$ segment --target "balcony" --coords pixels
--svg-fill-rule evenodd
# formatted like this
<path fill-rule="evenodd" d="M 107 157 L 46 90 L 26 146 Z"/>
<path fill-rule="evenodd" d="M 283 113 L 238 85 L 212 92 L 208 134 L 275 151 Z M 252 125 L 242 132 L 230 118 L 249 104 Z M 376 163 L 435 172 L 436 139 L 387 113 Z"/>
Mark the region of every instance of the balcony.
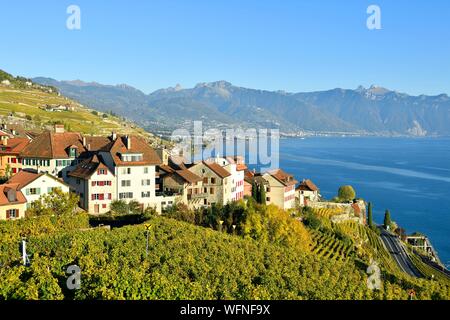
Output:
<path fill-rule="evenodd" d="M 205 198 L 209 195 L 206 193 L 198 193 L 196 194 L 188 194 L 187 197 L 188 200 L 192 200 L 197 199 Z"/>

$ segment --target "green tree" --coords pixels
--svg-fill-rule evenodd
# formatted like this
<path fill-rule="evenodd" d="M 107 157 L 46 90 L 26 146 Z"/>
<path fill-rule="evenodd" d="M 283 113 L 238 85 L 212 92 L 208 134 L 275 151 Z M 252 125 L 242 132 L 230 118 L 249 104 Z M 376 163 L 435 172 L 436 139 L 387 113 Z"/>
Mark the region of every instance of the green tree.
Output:
<path fill-rule="evenodd" d="M 260 193 L 259 197 L 260 199 L 260 203 L 264 205 L 266 204 L 266 194 L 265 185 L 263 185 L 265 184 L 261 185 L 259 192 Z"/>
<path fill-rule="evenodd" d="M 252 184 L 252 196 L 255 201 L 258 201 L 258 187 L 255 181 L 253 179 Z"/>
<path fill-rule="evenodd" d="M 76 194 L 63 192 L 59 187 L 48 193 L 43 195 L 37 200 L 31 203 L 30 207 L 27 211 L 28 216 L 55 215 L 59 216 L 66 215 L 71 215 L 75 214 L 78 207 L 79 198 Z"/>
<path fill-rule="evenodd" d="M 128 204 L 123 200 L 115 200 L 111 202 L 110 209 L 113 214 L 120 214 L 118 215 L 128 214 L 129 210 Z"/>
<path fill-rule="evenodd" d="M 347 202 L 355 199 L 356 195 L 356 193 L 352 186 L 348 185 L 346 186 L 341 186 L 338 191 L 338 196 L 341 201 Z"/>
<path fill-rule="evenodd" d="M 135 200 L 130 200 L 128 204 L 128 213 L 133 214 L 139 214 L 143 212 L 142 208 L 139 202 Z"/>
<path fill-rule="evenodd" d="M 369 201 L 368 206 L 367 223 L 370 228 L 374 227 L 373 226 L 373 218 L 372 207 L 372 203 L 370 202 Z"/>
<path fill-rule="evenodd" d="M 388 210 L 385 211 L 384 222 L 384 228 L 386 229 L 390 228 L 392 222 L 391 219 L 390 211 Z"/>

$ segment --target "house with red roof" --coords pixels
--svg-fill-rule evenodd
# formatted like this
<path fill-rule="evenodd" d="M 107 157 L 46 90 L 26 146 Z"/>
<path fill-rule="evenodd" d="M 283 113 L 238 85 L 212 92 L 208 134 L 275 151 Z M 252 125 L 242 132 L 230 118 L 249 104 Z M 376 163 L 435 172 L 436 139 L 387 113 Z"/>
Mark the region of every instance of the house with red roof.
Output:
<path fill-rule="evenodd" d="M 116 178 L 114 174 L 111 170 L 105 163 L 100 155 L 94 155 L 75 166 L 77 167 L 68 174 L 68 181 L 73 191 L 80 197 L 79 206 L 92 214 L 101 214 L 109 212 L 111 203 L 113 200 L 117 199 Z"/>
<path fill-rule="evenodd" d="M 266 189 L 266 204 L 268 205 L 273 204 L 285 210 L 295 208 L 295 186 L 299 182 L 295 180 L 294 176 L 286 172 L 281 169 L 276 169 L 265 172 L 261 177 L 267 182 Z"/>
<path fill-rule="evenodd" d="M 0 185 L 0 220 L 10 220 L 23 218 L 25 217 L 26 205 L 27 202 L 25 197 L 19 189 L 19 184 L 15 183 L 10 184 L 6 184 Z"/>
<path fill-rule="evenodd" d="M 26 201 L 26 208 L 30 207 L 31 203 L 37 200 L 44 195 L 50 193 L 56 189 L 58 189 L 67 194 L 70 190 L 69 186 L 60 179 L 53 176 L 48 173 L 23 170 L 15 174 L 5 183 L 10 184 L 18 184 L 17 190 L 23 193 L 25 197 Z"/>
<path fill-rule="evenodd" d="M 2 137 L 0 145 L 0 176 L 8 176 L 18 173 L 22 168 L 22 160 L 19 156 L 20 154 L 30 142 L 30 139 L 17 137 L 11 138 L 7 135 Z"/>
<path fill-rule="evenodd" d="M 298 203 L 302 206 L 308 206 L 310 203 L 319 201 L 320 197 L 319 190 L 317 186 L 310 180 L 308 179 L 304 179 L 299 185 L 296 189 L 296 196 Z"/>

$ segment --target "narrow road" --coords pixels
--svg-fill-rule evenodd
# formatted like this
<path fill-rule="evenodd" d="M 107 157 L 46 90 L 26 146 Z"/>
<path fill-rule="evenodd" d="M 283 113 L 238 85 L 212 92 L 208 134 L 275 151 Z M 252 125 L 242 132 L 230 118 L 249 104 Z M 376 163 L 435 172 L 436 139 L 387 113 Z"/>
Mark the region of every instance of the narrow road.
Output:
<path fill-rule="evenodd" d="M 381 232 L 380 236 L 385 245 L 389 252 L 400 268 L 400 269 L 411 276 L 418 278 L 422 277 L 421 273 L 417 270 L 411 261 L 404 248 L 399 238 L 380 227 Z"/>

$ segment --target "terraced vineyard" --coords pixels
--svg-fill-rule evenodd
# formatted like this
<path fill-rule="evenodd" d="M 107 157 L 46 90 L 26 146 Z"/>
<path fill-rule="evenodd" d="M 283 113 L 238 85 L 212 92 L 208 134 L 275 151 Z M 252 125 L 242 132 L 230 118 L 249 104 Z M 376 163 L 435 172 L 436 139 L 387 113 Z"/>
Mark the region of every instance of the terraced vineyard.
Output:
<path fill-rule="evenodd" d="M 385 247 L 380 237 L 371 229 L 354 221 L 350 221 L 337 224 L 334 226 L 335 230 L 343 233 L 355 240 L 357 244 L 368 256 L 368 257 L 373 259 L 383 266 L 386 271 L 393 274 L 399 274 L 401 271 Z"/>
<path fill-rule="evenodd" d="M 425 278 L 429 279 L 433 279 L 446 284 L 446 285 L 450 285 L 450 281 L 449 277 L 445 276 L 445 275 L 426 264 L 416 255 L 415 254 L 411 254 L 411 259 L 414 265 L 419 271 L 419 272 L 423 274 Z"/>
<path fill-rule="evenodd" d="M 40 86 L 29 81 L 23 78 L 16 78 L 0 70 L 0 81 L 3 79 L 10 81 L 10 85 L 0 84 L 0 117 L 0 121 L 19 124 L 29 131 L 39 131 L 52 128 L 54 123 L 59 123 L 64 124 L 67 130 L 79 132 L 84 134 L 101 135 L 107 135 L 114 131 L 121 134 L 131 134 L 138 135 L 153 141 L 157 144 L 167 144 L 165 142 L 132 123 L 112 115 L 103 113 L 93 110 L 55 92 L 53 88 Z M 58 112 L 47 109 L 47 106 L 55 107 L 60 106 L 71 106 L 71 109 Z"/>
<path fill-rule="evenodd" d="M 344 213 L 344 211 L 343 209 L 335 208 L 316 208 L 312 210 L 315 212 L 314 213 L 319 217 L 326 218 L 330 218 L 336 215 L 339 215 Z"/>
<path fill-rule="evenodd" d="M 353 246 L 345 243 L 339 239 L 331 232 L 321 232 L 314 230 L 311 232 L 313 241 L 311 251 L 321 257 L 330 258 L 328 259 L 339 261 L 346 261 L 354 252 Z"/>

